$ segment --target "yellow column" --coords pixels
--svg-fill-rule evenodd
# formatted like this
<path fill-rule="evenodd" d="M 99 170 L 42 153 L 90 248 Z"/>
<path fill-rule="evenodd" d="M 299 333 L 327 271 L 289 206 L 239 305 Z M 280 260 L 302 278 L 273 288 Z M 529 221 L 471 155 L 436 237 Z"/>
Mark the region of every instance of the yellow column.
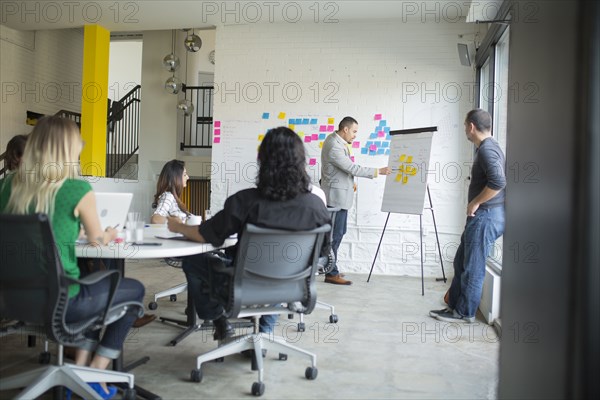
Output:
<path fill-rule="evenodd" d="M 109 61 L 110 31 L 98 25 L 85 25 L 84 31 L 83 67 L 82 76 L 81 128 L 82 138 L 86 143 L 80 156 L 82 174 L 94 176 L 105 176 L 106 164 L 107 118 L 108 79 Z"/>

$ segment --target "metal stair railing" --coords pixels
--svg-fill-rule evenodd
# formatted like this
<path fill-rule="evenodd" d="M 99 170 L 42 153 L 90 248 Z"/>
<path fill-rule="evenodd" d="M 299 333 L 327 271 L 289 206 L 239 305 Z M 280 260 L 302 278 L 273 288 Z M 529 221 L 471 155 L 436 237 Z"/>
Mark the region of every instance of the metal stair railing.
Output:
<path fill-rule="evenodd" d="M 106 177 L 114 177 L 117 173 L 133 156 L 138 151 L 139 147 L 140 104 L 141 85 L 137 85 L 121 99 L 118 101 L 113 101 L 108 111 L 106 153 Z"/>
<path fill-rule="evenodd" d="M 185 99 L 190 101 L 193 107 L 193 112 L 184 113 L 183 118 L 183 140 L 180 144 L 180 150 L 199 148 L 212 148 L 213 106 L 214 86 L 188 86 L 184 84 L 181 91 L 184 93 Z"/>

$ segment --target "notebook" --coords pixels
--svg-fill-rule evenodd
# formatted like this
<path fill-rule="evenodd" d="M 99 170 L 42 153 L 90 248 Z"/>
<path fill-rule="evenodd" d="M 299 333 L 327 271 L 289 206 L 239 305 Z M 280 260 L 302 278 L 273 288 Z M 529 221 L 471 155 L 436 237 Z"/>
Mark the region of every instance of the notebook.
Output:
<path fill-rule="evenodd" d="M 127 216 L 133 196 L 133 193 L 118 193 L 96 192 L 96 206 L 102 229 L 106 229 L 108 227 L 117 227 L 117 229 L 122 230 L 125 225 Z"/>

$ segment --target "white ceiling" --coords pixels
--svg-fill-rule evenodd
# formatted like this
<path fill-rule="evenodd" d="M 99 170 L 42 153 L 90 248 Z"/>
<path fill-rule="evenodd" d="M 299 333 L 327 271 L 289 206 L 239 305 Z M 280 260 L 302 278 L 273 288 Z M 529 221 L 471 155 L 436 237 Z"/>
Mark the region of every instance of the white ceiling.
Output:
<path fill-rule="evenodd" d="M 41 1 L 37 0 L 15 1 L 1 0 L 1 8 L 0 23 L 16 30 L 38 30 L 72 28 L 95 23 L 99 24 L 111 31 L 129 32 L 136 31 L 193 28 L 212 28 L 223 25 L 289 22 L 335 23 L 369 19 L 397 19 L 403 22 L 457 22 L 467 16 L 472 0 L 431 0 L 409 1 L 385 0 L 347 0 L 327 1 L 323 0 L 275 1 L 269 0 L 247 1 L 205 1 L 189 0 L 167 1 L 146 0 L 130 1 L 101 0 L 93 1 Z"/>

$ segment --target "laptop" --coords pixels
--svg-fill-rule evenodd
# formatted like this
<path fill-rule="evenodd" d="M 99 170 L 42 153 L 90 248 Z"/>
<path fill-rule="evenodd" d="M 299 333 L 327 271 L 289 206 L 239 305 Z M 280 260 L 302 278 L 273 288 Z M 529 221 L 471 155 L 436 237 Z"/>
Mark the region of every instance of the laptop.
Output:
<path fill-rule="evenodd" d="M 101 226 L 103 230 L 109 227 L 117 227 L 118 230 L 122 230 L 125 225 L 126 220 L 133 197 L 133 193 L 118 193 L 96 192 L 96 206 Z"/>

